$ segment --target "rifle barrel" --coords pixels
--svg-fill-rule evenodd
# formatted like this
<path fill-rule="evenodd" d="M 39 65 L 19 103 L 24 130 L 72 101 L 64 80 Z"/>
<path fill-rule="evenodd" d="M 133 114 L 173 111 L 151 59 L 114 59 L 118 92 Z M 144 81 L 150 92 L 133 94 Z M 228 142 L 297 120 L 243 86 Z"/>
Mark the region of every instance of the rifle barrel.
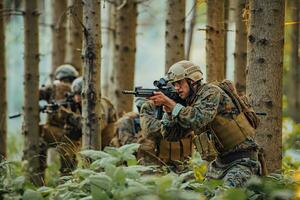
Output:
<path fill-rule="evenodd" d="M 262 112 L 256 112 L 256 115 L 266 116 L 267 114 L 268 113 Z"/>
<path fill-rule="evenodd" d="M 21 116 L 23 114 L 19 113 L 18 114 L 10 115 L 9 118 L 10 119 L 16 118 Z"/>
<path fill-rule="evenodd" d="M 122 93 L 125 94 L 134 94 L 135 96 L 136 92 L 135 91 L 127 90 L 123 90 Z"/>

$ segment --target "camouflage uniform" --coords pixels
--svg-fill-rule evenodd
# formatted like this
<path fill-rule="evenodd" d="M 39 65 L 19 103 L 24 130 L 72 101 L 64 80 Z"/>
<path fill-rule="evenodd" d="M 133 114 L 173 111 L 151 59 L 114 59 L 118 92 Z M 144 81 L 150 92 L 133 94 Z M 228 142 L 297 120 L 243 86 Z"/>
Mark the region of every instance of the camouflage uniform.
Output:
<path fill-rule="evenodd" d="M 99 134 L 101 134 L 101 144 L 102 148 L 109 145 L 114 135 L 114 124 L 117 120 L 115 108 L 109 100 L 105 98 L 101 98 L 100 101 L 100 108 L 101 120 L 100 125 L 101 123 L 101 129 Z M 77 133 L 78 132 L 79 139 L 81 138 L 82 132 L 81 133 L 82 127 L 81 106 L 80 104 L 80 112 L 69 112 L 65 110 L 61 114 L 66 116 L 66 129 L 71 131 L 75 129 Z M 78 77 L 80 78 L 75 79 L 72 85 L 72 92 L 76 95 L 80 95 L 82 90 L 82 77 Z"/>
<path fill-rule="evenodd" d="M 162 133 L 165 139 L 174 140 L 184 137 L 191 129 L 196 134 L 201 134 L 207 130 L 217 151 L 217 156 L 215 160 L 210 163 L 206 175 L 206 179 L 223 179 L 225 185 L 234 187 L 243 185 L 250 176 L 255 174 L 260 175 L 260 164 L 257 157 L 258 150 L 258 146 L 250 136 L 245 140 L 232 148 L 224 150 L 217 139 L 211 131 L 210 127 L 213 121 L 219 116 L 228 119 L 232 119 L 237 112 L 237 108 L 232 101 L 232 100 L 222 89 L 215 85 L 211 84 L 202 84 L 199 82 L 196 89 L 192 95 L 186 99 L 187 106 L 183 106 L 177 103 L 171 113 L 164 115 L 162 122 Z"/>
<path fill-rule="evenodd" d="M 184 137 L 173 140 L 165 140 L 161 133 L 161 121 L 155 118 L 155 114 L 156 108 L 152 101 L 148 101 L 143 104 L 141 111 L 140 117 L 141 123 L 141 127 L 144 140 L 140 141 L 141 145 L 140 150 L 145 163 L 148 164 L 160 164 L 158 165 L 166 164 L 170 170 L 179 173 L 185 172 L 189 169 L 187 163 L 188 159 L 191 155 L 193 150 L 191 136 L 192 138 L 192 132 L 187 133 Z"/>
<path fill-rule="evenodd" d="M 61 156 L 61 171 L 63 174 L 66 169 L 74 167 L 74 156 L 67 156 L 66 151 L 70 151 L 70 145 L 65 145 L 70 143 L 70 138 L 66 137 L 65 122 L 65 118 L 57 112 L 53 112 L 47 113 L 46 124 L 40 125 L 41 143 L 40 162 L 41 170 L 40 168 L 41 173 L 44 173 L 46 166 L 47 150 L 52 147 L 57 148 Z M 51 84 L 40 88 L 39 92 L 39 96 L 40 100 L 46 100 L 50 105 L 54 101 L 59 103 L 61 101 L 65 101 L 67 94 L 71 92 L 71 85 L 72 81 L 78 76 L 78 72 L 70 65 L 66 64 L 58 67 L 55 73 L 55 81 Z M 63 109 L 67 110 L 71 108 L 58 108 Z"/>
<path fill-rule="evenodd" d="M 123 115 L 115 124 L 114 131 L 114 137 L 111 142 L 111 146 L 118 147 L 122 146 L 127 144 L 136 143 L 141 136 L 140 129 L 139 114 L 135 112 L 128 112 Z"/>

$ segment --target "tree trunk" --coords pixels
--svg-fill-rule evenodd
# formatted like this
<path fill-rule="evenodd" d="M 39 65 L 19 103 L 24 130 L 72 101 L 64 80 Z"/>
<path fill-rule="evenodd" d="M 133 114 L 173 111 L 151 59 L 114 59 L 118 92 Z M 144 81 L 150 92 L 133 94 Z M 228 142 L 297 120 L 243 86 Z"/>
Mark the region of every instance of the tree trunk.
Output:
<path fill-rule="evenodd" d="M 298 54 L 299 40 L 299 24 L 294 24 L 290 26 L 291 30 L 290 36 L 291 42 L 291 51 L 290 58 L 291 62 L 290 69 L 288 73 L 288 84 L 289 84 L 287 97 L 288 105 L 288 110 L 289 114 L 293 120 L 297 123 L 300 123 L 300 70 Z M 299 0 L 293 0 L 289 1 L 290 5 L 289 5 L 291 13 L 291 18 L 292 22 L 300 23 L 299 22 Z"/>
<path fill-rule="evenodd" d="M 125 1 L 121 0 L 117 0 L 116 25 L 115 51 L 112 83 L 114 86 L 113 98 L 113 102 L 116 107 L 117 112 L 120 117 L 124 112 L 128 112 L 132 110 L 133 100 L 133 95 L 123 95 L 121 91 L 126 88 L 133 88 L 134 86 L 135 57 L 136 47 L 136 38 L 137 16 L 137 5 L 135 0 L 131 0 Z"/>
<path fill-rule="evenodd" d="M 7 156 L 6 150 L 7 144 L 6 146 L 7 136 L 7 104 L 6 97 L 7 99 L 6 92 L 6 77 L 5 56 L 5 33 L 4 22 L 4 18 L 0 13 L 0 90 L 2 94 L 0 98 L 0 161 Z M 4 10 L 4 5 L 3 0 L 0 0 L 0 10 Z"/>
<path fill-rule="evenodd" d="M 230 8 L 229 4 L 229 0 L 224 0 L 224 31 L 225 29 L 224 34 L 224 78 L 226 78 L 227 72 L 227 48 L 228 50 L 227 46 L 228 44 L 227 38 L 229 26 L 229 8 Z"/>
<path fill-rule="evenodd" d="M 83 102 L 82 112 L 83 120 L 83 142 L 82 149 L 101 149 L 101 136 L 100 129 L 101 131 L 100 122 L 101 118 L 100 111 L 100 103 L 101 93 L 100 89 L 101 77 L 100 75 L 101 71 L 101 31 L 100 8 L 100 0 L 95 1 L 87 0 L 83 0 L 83 24 L 85 28 L 84 33 L 83 52 L 84 56 L 84 60 L 83 64 L 84 68 L 83 81 L 83 96 L 82 94 Z"/>
<path fill-rule="evenodd" d="M 240 95 L 242 95 L 246 93 L 246 76 L 247 54 L 247 28 L 245 22 L 243 18 L 243 11 L 245 8 L 246 4 L 246 0 L 236 0 L 234 1 L 235 13 L 235 18 L 234 16 L 236 30 L 235 31 L 236 35 L 235 42 L 234 63 L 234 80 L 237 91 Z"/>
<path fill-rule="evenodd" d="M 250 0 L 250 14 L 248 40 L 248 46 L 247 51 L 248 55 L 247 62 L 248 64 L 246 77 L 246 92 L 249 97 L 251 103 L 256 111 L 264 112 L 268 113 L 266 117 L 261 117 L 261 123 L 257 130 L 257 142 L 263 147 L 265 151 L 267 167 L 269 172 L 281 169 L 282 157 L 282 87 L 283 65 L 284 24 L 284 0 Z"/>
<path fill-rule="evenodd" d="M 54 73 L 57 67 L 62 64 L 64 63 L 65 55 L 66 34 L 66 28 L 65 23 L 67 8 L 67 1 L 65 0 L 53 0 L 52 3 L 52 73 L 50 76 L 53 81 L 54 77 Z"/>
<path fill-rule="evenodd" d="M 170 67 L 170 66 L 179 61 L 184 59 L 184 48 L 185 26 L 185 0 L 168 0 L 167 3 L 166 29 L 165 32 L 165 41 L 166 45 L 165 50 L 166 51 L 165 58 L 165 72 L 167 73 Z"/>
<path fill-rule="evenodd" d="M 38 18 L 39 14 L 38 11 L 37 0 L 25 0 L 25 5 L 24 32 L 25 36 L 24 40 L 25 44 L 25 54 L 24 58 L 25 60 L 24 83 L 24 118 L 22 130 L 24 136 L 24 140 L 25 144 L 24 147 L 23 160 L 27 160 L 26 170 L 26 174 L 34 184 L 38 185 L 42 185 L 42 178 L 39 174 L 39 157 L 37 156 L 39 153 L 39 96 L 38 92 L 39 82 L 39 45 Z"/>
<path fill-rule="evenodd" d="M 82 41 L 82 27 L 80 23 L 81 23 L 82 19 L 82 5 L 80 1 L 74 0 L 68 0 L 68 9 L 70 9 L 70 17 L 69 15 L 67 19 L 67 23 L 66 36 L 67 34 L 66 43 L 66 52 L 65 63 L 68 63 L 74 66 L 79 73 L 80 74 L 82 74 L 82 61 L 81 57 Z"/>
<path fill-rule="evenodd" d="M 187 38 L 186 51 L 185 58 L 186 60 L 190 60 L 190 52 L 191 52 L 193 36 L 194 30 L 195 25 L 197 16 L 197 10 L 198 2 L 197 0 L 193 0 L 192 16 L 191 19 L 189 26 L 188 35 L 187 33 Z"/>
<path fill-rule="evenodd" d="M 215 80 L 220 81 L 224 79 L 224 65 L 225 61 L 224 54 L 225 49 L 224 44 L 224 38 L 225 34 L 224 27 L 224 0 L 208 0 L 207 3 L 207 20 L 206 39 L 207 37 L 206 46 L 206 56 L 207 68 L 206 66 L 207 80 L 208 82 L 215 81 Z"/>
<path fill-rule="evenodd" d="M 103 68 L 105 68 L 105 71 L 103 70 L 104 73 L 103 88 L 102 92 L 103 96 L 107 97 L 112 100 L 113 96 L 113 94 L 112 96 L 114 90 L 111 86 L 114 84 L 111 82 L 113 78 L 112 71 L 113 66 L 114 54 L 115 48 L 114 50 L 115 44 L 115 28 L 116 8 L 115 4 L 109 2 L 108 7 L 108 18 L 107 27 L 108 27 L 106 39 L 107 40 L 106 45 L 106 49 L 103 56 L 104 57 Z"/>

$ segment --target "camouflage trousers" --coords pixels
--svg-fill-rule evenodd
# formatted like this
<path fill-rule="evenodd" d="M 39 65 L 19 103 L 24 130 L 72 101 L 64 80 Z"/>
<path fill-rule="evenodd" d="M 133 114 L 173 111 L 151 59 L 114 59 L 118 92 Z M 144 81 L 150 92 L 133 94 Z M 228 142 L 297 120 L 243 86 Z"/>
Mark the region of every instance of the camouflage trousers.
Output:
<path fill-rule="evenodd" d="M 216 160 L 210 163 L 208 167 L 208 169 L 206 173 L 206 178 L 207 180 L 214 179 L 220 179 L 224 181 L 224 186 L 233 187 L 243 187 L 245 183 L 249 180 L 251 176 L 256 175 L 261 175 L 261 166 L 259 162 L 260 161 L 249 159 L 251 158 L 241 158 L 243 159 L 236 160 L 228 164 L 223 164 L 219 162 Z"/>

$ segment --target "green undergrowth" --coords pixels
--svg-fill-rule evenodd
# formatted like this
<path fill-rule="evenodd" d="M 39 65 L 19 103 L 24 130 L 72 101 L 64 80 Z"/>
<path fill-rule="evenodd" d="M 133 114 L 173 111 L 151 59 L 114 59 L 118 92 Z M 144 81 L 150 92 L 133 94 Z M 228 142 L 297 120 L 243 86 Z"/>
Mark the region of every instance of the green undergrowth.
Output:
<path fill-rule="evenodd" d="M 297 195 L 297 191 L 299 186 L 297 181 L 300 176 L 294 169 L 286 167 L 286 170 L 280 174 L 272 174 L 263 178 L 254 177 L 249 180 L 244 188 L 227 188 L 222 186 L 222 181 L 204 181 L 203 174 L 206 165 L 200 158 L 198 154 L 195 154 L 189 163 L 191 171 L 178 175 L 171 172 L 162 171 L 156 166 L 145 166 L 139 165 L 134 155 L 139 145 L 137 144 L 130 144 L 118 148 L 108 147 L 103 151 L 87 150 L 80 152 L 80 161 L 77 168 L 68 176 L 53 176 L 51 180 L 43 187 L 36 187 L 27 180 L 24 175 L 22 163 L 5 161 L 0 164 L 0 199 L 22 199 L 26 200 L 43 199 L 60 199 L 58 200 L 81 199 L 86 200 L 91 199 L 100 200 L 121 199 L 127 200 L 136 199 L 155 200 L 163 199 L 167 200 L 212 199 L 220 199 L 225 200 L 236 199 L 240 200 L 247 199 L 253 200 L 268 199 L 280 200 L 283 199 L 292 199 Z M 52 170 L 58 170 L 54 166 Z M 50 175 L 55 173 L 51 173 L 50 167 Z"/>

